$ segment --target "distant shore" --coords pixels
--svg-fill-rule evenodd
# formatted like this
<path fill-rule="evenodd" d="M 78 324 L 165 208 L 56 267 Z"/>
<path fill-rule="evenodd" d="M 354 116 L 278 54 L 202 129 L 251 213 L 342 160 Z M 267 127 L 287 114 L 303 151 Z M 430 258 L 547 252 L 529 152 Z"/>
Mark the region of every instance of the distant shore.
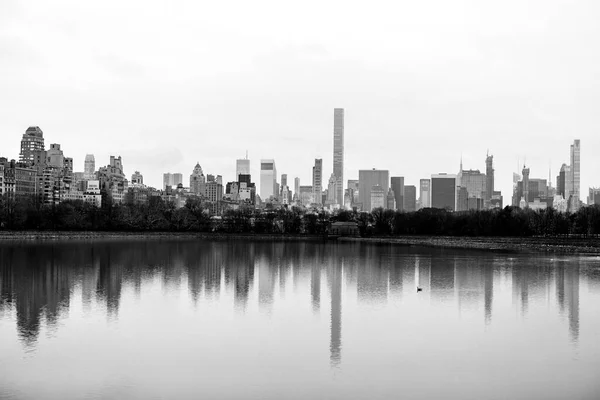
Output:
<path fill-rule="evenodd" d="M 536 237 L 461 237 L 439 236 L 394 236 L 392 237 L 346 237 L 338 238 L 336 242 L 345 243 L 357 243 L 382 244 L 415 247 L 427 247 L 457 249 L 469 249 L 499 252 L 542 252 L 565 253 L 600 254 L 600 238 Z M 326 239 L 321 235 L 275 234 L 250 234 L 187 232 L 128 232 L 106 231 L 0 231 L 0 242 L 31 241 L 95 240 L 117 240 L 121 239 L 140 240 L 202 239 L 213 240 L 287 241 L 300 241 L 321 242 Z"/>
<path fill-rule="evenodd" d="M 600 238 L 574 238 L 552 237 L 463 237 L 433 236 L 397 236 L 395 237 L 357 238 L 339 238 L 340 242 L 355 242 L 379 244 L 387 244 L 405 246 L 414 246 L 457 249 L 471 249 L 498 252 L 539 252 L 595 254 L 600 254 Z"/>

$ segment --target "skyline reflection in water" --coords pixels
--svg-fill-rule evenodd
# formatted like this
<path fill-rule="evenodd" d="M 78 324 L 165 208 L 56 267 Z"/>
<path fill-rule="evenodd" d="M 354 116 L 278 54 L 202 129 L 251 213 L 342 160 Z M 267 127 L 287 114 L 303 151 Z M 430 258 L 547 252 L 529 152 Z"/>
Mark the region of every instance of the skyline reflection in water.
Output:
<path fill-rule="evenodd" d="M 129 353 L 143 359 L 153 351 L 177 364 L 181 361 L 197 368 L 197 360 L 179 352 L 208 353 L 213 363 L 227 362 L 229 368 L 254 367 L 264 373 L 277 373 L 282 383 L 314 382 L 290 397 L 329 391 L 327 397 L 360 397 L 361 390 L 350 390 L 358 377 L 381 383 L 362 396 L 394 393 L 400 386 L 390 380 L 395 372 L 411 378 L 412 385 L 402 384 L 415 397 L 437 394 L 423 387 L 427 372 L 442 374 L 441 369 L 454 367 L 449 355 L 468 353 L 474 345 L 489 359 L 472 358 L 471 362 L 501 366 L 503 357 L 532 348 L 532 340 L 546 341 L 546 353 L 561 349 L 565 359 L 577 359 L 580 366 L 600 366 L 598 345 L 587 342 L 600 332 L 598 317 L 585 320 L 584 315 L 597 315 L 600 283 L 597 258 L 516 255 L 335 243 L 212 241 L 131 241 L 0 244 L 0 351 L 14 358 L 5 359 L 2 367 L 12 372 L 0 379 L 8 391 L 0 395 L 29 397 L 37 392 L 15 373 L 32 365 L 44 372 L 54 360 L 49 348 L 77 357 L 73 343 L 86 331 L 95 339 L 85 345 L 93 358 L 100 352 L 112 353 L 115 361 Z M 124 381 L 110 384 L 115 393 L 141 398 L 150 392 L 149 375 L 111 370 L 106 375 L 118 374 Z M 89 394 L 92 389 L 106 395 L 94 382 L 80 384 L 79 392 L 61 391 L 56 381 L 39 383 L 56 389 L 56 395 Z M 460 372 L 446 383 L 445 397 L 464 398 Z M 284 388 L 276 385 L 267 388 L 248 382 L 259 398 L 276 398 Z M 170 389 L 193 397 L 195 384 L 179 377 L 162 378 L 181 384 Z M 595 392 L 599 385 L 585 379 L 589 372 L 578 375 L 584 394 Z M 535 394 L 534 386 L 517 393 L 504 393 L 515 398 Z M 280 371 L 293 365 L 307 376 L 297 376 Z M 206 385 L 218 398 L 226 386 Z M 420 358 L 435 363 L 435 367 L 420 365 Z M 541 346 L 536 357 L 547 357 Z M 96 365 L 96 373 L 102 375 L 103 365 Z M 482 383 L 492 379 L 486 375 L 479 377 Z M 549 396 L 570 392 L 548 391 Z M 587 325 L 588 337 L 579 331 Z M 347 382 L 342 388 L 335 382 Z"/>

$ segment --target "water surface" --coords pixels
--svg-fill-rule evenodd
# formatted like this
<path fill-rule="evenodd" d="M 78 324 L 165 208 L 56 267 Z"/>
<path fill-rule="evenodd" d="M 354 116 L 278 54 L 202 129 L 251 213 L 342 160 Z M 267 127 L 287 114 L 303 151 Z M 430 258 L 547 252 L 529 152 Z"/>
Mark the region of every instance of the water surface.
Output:
<path fill-rule="evenodd" d="M 600 399 L 600 257 L 484 253 L 360 244 L 284 243 L 229 241 L 129 241 L 80 242 L 0 244 L 0 398 L 31 399 L 131 398 L 138 399 L 185 398 L 228 399 L 436 399 Z"/>

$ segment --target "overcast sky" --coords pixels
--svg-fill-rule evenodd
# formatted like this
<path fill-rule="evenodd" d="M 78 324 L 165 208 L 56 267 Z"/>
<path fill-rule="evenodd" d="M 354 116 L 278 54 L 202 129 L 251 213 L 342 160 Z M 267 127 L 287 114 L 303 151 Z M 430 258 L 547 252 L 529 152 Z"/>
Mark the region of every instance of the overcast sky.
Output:
<path fill-rule="evenodd" d="M 562 162 L 569 163 L 569 144 L 581 138 L 581 190 L 584 201 L 589 187 L 600 184 L 600 1 L 513 0 L 331 1 L 252 1 L 0 0 L 0 155 L 18 159 L 21 136 L 29 125 L 41 126 L 47 145 L 60 142 L 66 156 L 73 157 L 76 171 L 82 171 L 85 153 L 94 153 L 97 167 L 108 164 L 110 155 L 121 155 L 128 178 L 136 170 L 142 171 L 146 184 L 161 187 L 163 172 L 182 172 L 186 183 L 198 160 L 206 173 L 221 174 L 226 182 L 234 179 L 236 158 L 243 158 L 248 149 L 254 180 L 259 182 L 259 159 L 275 158 L 278 174 L 287 173 L 290 181 L 298 175 L 302 184 L 311 184 L 311 170 L 315 157 L 323 158 L 325 183 L 332 172 L 333 108 L 345 108 L 345 180 L 358 177 L 358 169 L 387 168 L 392 176 L 405 176 L 407 185 L 438 172 L 457 173 L 462 153 L 465 169 L 485 169 L 486 150 L 494 155 L 497 188 L 503 191 L 505 205 L 510 203 L 513 170 L 526 158 L 532 177 L 547 178 L 551 166 L 553 183 Z"/>

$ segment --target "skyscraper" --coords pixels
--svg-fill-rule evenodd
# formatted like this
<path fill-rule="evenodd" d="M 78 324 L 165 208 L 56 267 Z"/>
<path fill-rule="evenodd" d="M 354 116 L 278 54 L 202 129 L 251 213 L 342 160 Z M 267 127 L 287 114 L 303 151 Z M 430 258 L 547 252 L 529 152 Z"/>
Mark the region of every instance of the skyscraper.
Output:
<path fill-rule="evenodd" d="M 295 177 L 294 184 L 294 196 L 298 201 L 300 200 L 299 195 L 300 182 L 300 178 L 299 177 Z"/>
<path fill-rule="evenodd" d="M 206 180 L 199 162 L 197 162 L 196 166 L 195 166 L 191 175 L 190 176 L 190 180 L 189 187 L 191 192 L 199 196 L 206 196 Z"/>
<path fill-rule="evenodd" d="M 84 180 L 94 180 L 95 178 L 95 159 L 93 154 L 87 154 L 85 158 L 84 165 Z"/>
<path fill-rule="evenodd" d="M 408 212 L 412 212 L 416 211 L 416 187 L 413 185 L 407 185 L 403 187 L 405 192 L 404 199 L 404 211 Z"/>
<path fill-rule="evenodd" d="M 333 158 L 333 173 L 336 178 L 336 188 L 335 201 L 341 206 L 343 206 L 343 178 L 344 156 L 344 108 L 334 108 L 334 135 Z"/>
<path fill-rule="evenodd" d="M 488 204 L 491 199 L 493 195 L 494 191 L 494 177 L 493 160 L 493 156 L 488 154 L 486 158 L 486 194 L 484 199 Z"/>
<path fill-rule="evenodd" d="M 239 175 L 250 175 L 250 160 L 246 158 L 247 159 L 237 159 L 236 162 L 236 174 L 235 178 L 236 182 L 239 178 Z"/>
<path fill-rule="evenodd" d="M 580 140 L 576 139 L 570 148 L 570 156 L 571 168 L 570 173 L 572 177 L 572 189 L 571 196 L 570 211 L 575 212 L 579 209 L 580 191 Z"/>
<path fill-rule="evenodd" d="M 262 201 L 267 201 L 271 197 L 275 198 L 278 194 L 276 176 L 277 178 L 277 173 L 274 159 L 261 159 L 260 186 L 260 196 Z"/>
<path fill-rule="evenodd" d="M 36 151 L 45 151 L 43 133 L 39 127 L 35 126 L 30 126 L 23 135 L 21 142 L 21 149 L 19 159 L 20 162 L 24 163 L 33 164 L 35 156 L 34 155 Z"/>
<path fill-rule="evenodd" d="M 313 181 L 314 199 L 314 203 L 322 204 L 322 159 L 315 159 L 315 164 L 313 168 Z"/>
<path fill-rule="evenodd" d="M 393 191 L 395 196 L 396 208 L 399 212 L 404 210 L 404 177 L 391 177 L 391 187 Z"/>
<path fill-rule="evenodd" d="M 359 170 L 359 201 L 362 205 L 362 210 L 370 212 L 373 208 L 371 201 L 371 191 L 374 186 L 379 186 L 385 195 L 387 194 L 389 187 L 389 171 L 372 169 L 373 170 Z"/>
<path fill-rule="evenodd" d="M 428 179 L 421 179 L 420 182 L 420 193 L 419 200 L 421 209 L 422 208 L 427 208 L 431 207 L 431 202 L 430 193 L 431 195 L 430 186 L 430 180 Z"/>
<path fill-rule="evenodd" d="M 456 206 L 456 196 L 457 192 L 456 185 L 456 175 L 441 173 L 439 174 L 435 174 L 431 176 L 431 205 L 433 208 L 448 209 L 455 212 Z"/>

